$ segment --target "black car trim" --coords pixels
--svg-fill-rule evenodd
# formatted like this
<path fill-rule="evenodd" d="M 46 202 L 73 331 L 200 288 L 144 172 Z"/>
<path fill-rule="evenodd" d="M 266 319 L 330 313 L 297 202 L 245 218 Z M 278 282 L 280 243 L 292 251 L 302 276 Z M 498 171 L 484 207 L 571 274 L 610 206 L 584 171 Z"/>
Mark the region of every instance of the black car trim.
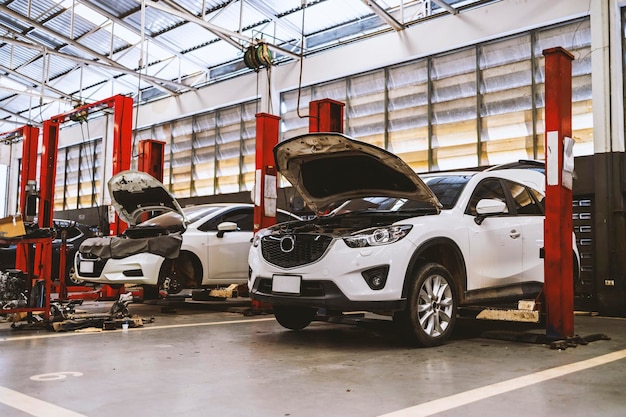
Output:
<path fill-rule="evenodd" d="M 359 301 L 349 300 L 332 281 L 322 280 L 315 280 L 303 281 L 303 283 L 319 285 L 320 290 L 317 295 L 310 296 L 277 294 L 265 291 L 271 287 L 271 278 L 259 277 L 255 281 L 254 287 L 250 290 L 250 297 L 255 300 L 271 304 L 301 306 L 317 308 L 324 308 L 328 310 L 345 312 L 350 311 L 357 311 L 364 310 L 373 312 L 380 311 L 397 311 L 404 310 L 406 303 L 406 299 L 378 301 Z M 270 284 L 268 288 L 267 284 L 268 280 Z"/>

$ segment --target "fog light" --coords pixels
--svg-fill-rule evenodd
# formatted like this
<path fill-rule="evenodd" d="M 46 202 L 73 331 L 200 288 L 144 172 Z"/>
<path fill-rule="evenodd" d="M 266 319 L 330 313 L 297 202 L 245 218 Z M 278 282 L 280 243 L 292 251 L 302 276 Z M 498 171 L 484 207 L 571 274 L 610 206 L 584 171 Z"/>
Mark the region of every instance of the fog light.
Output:
<path fill-rule="evenodd" d="M 389 265 L 377 267 L 362 272 L 362 275 L 369 287 L 373 290 L 380 290 L 385 286 L 389 270 Z"/>
<path fill-rule="evenodd" d="M 123 271 L 123 275 L 127 277 L 142 277 L 143 275 L 143 273 L 141 269 L 133 269 L 131 270 L 127 270 Z"/>

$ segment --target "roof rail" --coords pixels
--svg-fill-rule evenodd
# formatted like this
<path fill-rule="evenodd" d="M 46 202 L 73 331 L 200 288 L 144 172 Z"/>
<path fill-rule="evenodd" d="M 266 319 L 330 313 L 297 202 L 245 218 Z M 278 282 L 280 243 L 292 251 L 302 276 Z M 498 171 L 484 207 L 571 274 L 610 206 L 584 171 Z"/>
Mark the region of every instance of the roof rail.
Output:
<path fill-rule="evenodd" d="M 527 169 L 538 170 L 543 172 L 545 169 L 545 165 L 544 161 L 521 159 L 515 162 L 506 163 L 493 166 L 486 169 L 486 171 L 502 170 L 507 169 Z"/>

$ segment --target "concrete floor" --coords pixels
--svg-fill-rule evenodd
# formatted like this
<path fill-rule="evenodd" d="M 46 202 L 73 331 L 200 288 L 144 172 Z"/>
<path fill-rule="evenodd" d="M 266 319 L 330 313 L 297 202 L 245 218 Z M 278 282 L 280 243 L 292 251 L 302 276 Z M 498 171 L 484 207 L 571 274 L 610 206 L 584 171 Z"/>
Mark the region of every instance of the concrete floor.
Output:
<path fill-rule="evenodd" d="M 90 333 L 12 330 L 9 323 L 0 323 L 0 417 L 101 416 L 250 416 L 267 417 L 292 416 L 391 417 L 432 415 L 449 417 L 554 416 L 626 416 L 626 319 L 576 315 L 575 330 L 580 337 L 603 332 L 611 338 L 561 350 L 551 350 L 545 345 L 505 341 L 485 337 L 484 330 L 494 330 L 493 324 L 466 323 L 457 329 L 452 340 L 442 347 L 423 349 L 407 348 L 393 332 L 390 322 L 367 320 L 358 325 L 315 322 L 301 333 L 285 330 L 269 315 L 244 316 L 250 300 L 240 298 L 231 302 L 189 303 L 174 305 L 174 310 L 164 314 L 161 305 L 130 304 L 131 313 L 155 320 L 141 328 Z M 111 302 L 87 302 L 79 309 L 94 312 L 107 312 Z M 503 330 L 512 326 L 496 323 Z"/>

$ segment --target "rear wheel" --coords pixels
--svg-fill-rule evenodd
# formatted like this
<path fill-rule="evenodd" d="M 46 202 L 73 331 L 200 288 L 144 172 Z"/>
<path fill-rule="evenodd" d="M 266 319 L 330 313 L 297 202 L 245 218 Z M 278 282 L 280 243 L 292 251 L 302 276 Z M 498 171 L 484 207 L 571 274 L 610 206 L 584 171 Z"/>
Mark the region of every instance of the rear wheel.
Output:
<path fill-rule="evenodd" d="M 284 327 L 293 330 L 301 330 L 308 326 L 313 320 L 317 312 L 317 309 L 305 307 L 293 306 L 288 306 L 274 305 L 273 310 L 276 320 Z"/>
<path fill-rule="evenodd" d="M 406 310 L 394 314 L 394 320 L 399 326 L 404 336 L 406 336 L 411 344 L 428 347 L 441 345 L 446 342 L 452 332 L 456 320 L 457 306 L 457 294 L 451 275 L 445 267 L 436 263 L 429 263 L 420 268 L 410 285 Z"/>

